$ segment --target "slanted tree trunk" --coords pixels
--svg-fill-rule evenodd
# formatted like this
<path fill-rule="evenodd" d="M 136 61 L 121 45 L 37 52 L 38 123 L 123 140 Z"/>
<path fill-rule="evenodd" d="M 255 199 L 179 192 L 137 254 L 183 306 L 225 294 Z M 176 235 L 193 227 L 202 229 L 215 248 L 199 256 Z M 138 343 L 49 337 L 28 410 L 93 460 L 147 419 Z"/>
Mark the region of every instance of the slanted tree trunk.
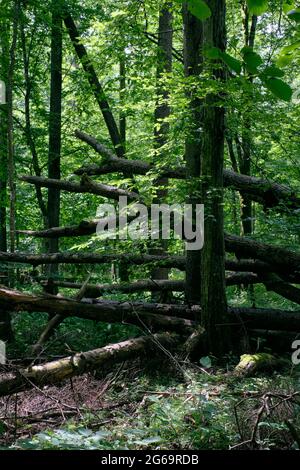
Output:
<path fill-rule="evenodd" d="M 201 164 L 202 188 L 202 202 L 205 208 L 205 241 L 202 251 L 201 274 L 201 326 L 205 329 L 207 338 L 207 350 L 217 354 L 227 352 L 230 342 L 230 332 L 228 327 L 218 325 L 224 324 L 227 312 L 227 308 L 225 284 L 225 260 L 223 214 L 223 176 L 225 124 L 224 119 L 225 112 L 220 96 L 209 94 L 203 104 L 203 128 Z M 206 2 L 211 10 L 211 15 L 204 23 L 203 41 L 202 48 L 216 47 L 224 52 L 226 39 L 225 26 L 225 0 L 210 0 Z M 224 80 L 224 72 L 220 65 L 211 73 L 216 80 Z"/>

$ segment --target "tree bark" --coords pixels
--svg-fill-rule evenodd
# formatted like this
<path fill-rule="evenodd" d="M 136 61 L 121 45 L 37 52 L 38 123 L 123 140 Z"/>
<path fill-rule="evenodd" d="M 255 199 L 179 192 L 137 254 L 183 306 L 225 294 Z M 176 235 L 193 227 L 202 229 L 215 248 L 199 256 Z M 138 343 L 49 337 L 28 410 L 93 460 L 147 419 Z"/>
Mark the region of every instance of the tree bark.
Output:
<path fill-rule="evenodd" d="M 143 329 L 148 328 L 157 330 L 176 331 L 184 331 L 193 328 L 194 324 L 192 319 L 199 309 L 196 305 L 190 308 L 184 305 L 170 304 L 162 304 L 135 302 L 102 301 L 89 299 L 80 302 L 70 299 L 62 298 L 54 296 L 36 296 L 24 294 L 20 292 L 2 288 L 0 288 L 0 306 L 6 308 L 8 307 L 17 312 L 25 311 L 30 312 L 43 312 L 50 313 L 54 311 L 64 318 L 74 316 L 81 318 L 108 323 L 122 323 L 135 325 Z M 185 318 L 186 315 L 190 319 Z"/>
<path fill-rule="evenodd" d="M 158 37 L 156 87 L 156 104 L 154 116 L 154 142 L 155 154 L 161 161 L 165 161 L 167 156 L 166 147 L 170 127 L 167 119 L 171 112 L 169 104 L 169 92 L 164 82 L 165 74 L 172 72 L 173 23 L 172 2 L 164 4 L 160 7 L 159 16 Z M 153 184 L 157 188 L 153 203 L 160 204 L 164 202 L 168 194 L 168 178 L 164 177 L 159 177 Z M 169 272 L 168 268 L 158 267 L 152 271 L 151 279 L 161 280 L 168 279 Z M 168 245 L 166 240 L 159 240 L 156 247 L 150 250 L 150 254 L 163 254 L 167 251 Z M 154 291 L 152 294 L 153 301 L 164 300 L 166 296 Z"/>
<path fill-rule="evenodd" d="M 296 210 L 300 208 L 300 198 L 296 195 L 294 190 L 285 185 L 280 184 L 261 178 L 240 174 L 232 170 L 224 169 L 223 173 L 224 183 L 224 187 L 245 193 L 253 201 L 257 202 L 263 205 L 265 210 L 271 208 L 275 208 L 281 212 Z M 83 132 L 77 130 L 75 134 L 77 138 L 85 142 L 89 145 L 98 153 L 104 157 L 104 164 L 93 164 L 85 165 L 74 172 L 75 174 L 92 176 L 109 174 L 114 173 L 121 173 L 146 175 L 149 171 L 153 171 L 156 167 L 149 163 L 139 160 L 127 160 L 119 158 L 103 145 L 94 138 Z M 172 169 L 164 166 L 159 172 L 160 176 L 169 178 L 182 179 L 186 179 L 186 170 L 183 166 Z"/>
<path fill-rule="evenodd" d="M 75 253 L 65 252 L 49 254 L 43 254 L 39 255 L 24 253 L 6 253 L 0 252 L 0 262 L 4 262 L 25 263 L 33 266 L 37 266 L 45 264 L 59 263 L 68 264 L 99 264 L 110 263 L 114 261 L 122 261 L 130 263 L 132 265 L 142 265 L 152 263 L 160 264 L 166 267 L 170 267 L 184 270 L 185 262 L 185 258 L 181 256 L 157 255 L 138 255 L 116 254 L 105 254 L 83 253 Z"/>
<path fill-rule="evenodd" d="M 88 54 L 85 47 L 82 43 L 82 40 L 78 31 L 75 23 L 71 15 L 67 14 L 64 19 L 64 22 L 79 60 L 86 74 L 92 90 L 102 113 L 105 122 L 110 136 L 115 149 L 116 154 L 120 157 L 124 157 L 125 152 L 119 130 L 107 100 L 103 87 L 99 81 L 93 65 L 89 58 Z"/>
<path fill-rule="evenodd" d="M 188 91 L 190 103 L 189 102 L 190 120 L 187 138 L 185 144 L 186 176 L 188 184 L 187 188 L 188 192 L 187 203 L 192 205 L 193 209 L 193 220 L 195 216 L 195 210 L 196 204 L 199 204 L 200 184 L 199 179 L 201 171 L 201 163 L 200 159 L 201 151 L 201 136 L 199 131 L 201 124 L 201 101 L 197 96 L 193 96 L 193 91 Z M 202 70 L 203 56 L 202 57 L 203 27 L 202 22 L 195 17 L 190 11 L 188 7 L 188 2 L 184 1 L 183 6 L 184 44 L 184 68 L 186 77 L 198 77 Z M 186 257 L 186 287 L 185 294 L 186 298 L 189 303 L 200 303 L 201 297 L 201 291 L 200 287 L 201 281 L 201 250 L 187 250 Z"/>
<path fill-rule="evenodd" d="M 81 353 L 61 359 L 40 365 L 36 365 L 14 372 L 9 372 L 5 373 L 0 376 L 0 396 L 10 395 L 16 393 L 32 388 L 34 386 L 42 387 L 48 384 L 54 384 L 73 377 L 105 366 L 110 366 L 116 363 L 126 361 L 141 356 L 152 355 L 162 351 L 163 348 L 172 349 L 178 342 L 178 337 L 175 335 L 163 334 L 158 334 L 151 336 L 145 336 L 124 341 L 120 343 L 108 345 L 102 348 Z"/>
<path fill-rule="evenodd" d="M 48 178 L 53 179 L 60 180 L 61 176 L 61 130 L 62 108 L 62 61 L 63 57 L 62 30 L 62 18 L 61 14 L 60 0 L 52 0 L 51 6 L 52 10 L 51 39 L 51 74 L 50 97 L 49 137 L 48 160 Z M 47 228 L 50 228 L 59 226 L 60 214 L 60 189 L 57 187 L 48 187 L 47 217 Z M 52 253 L 59 252 L 59 239 L 48 239 L 48 243 L 47 252 Z M 53 277 L 57 276 L 58 270 L 58 265 L 52 264 L 48 266 L 48 273 L 49 277 Z M 56 294 L 58 290 L 55 286 L 54 290 L 50 288 L 49 293 Z M 36 188 L 40 187 L 36 185 Z"/>
<path fill-rule="evenodd" d="M 141 199 L 139 195 L 134 192 L 121 189 L 111 186 L 95 182 L 88 177 L 83 176 L 81 183 L 77 183 L 71 182 L 55 179 L 46 178 L 34 176 L 21 176 L 20 179 L 29 183 L 37 186 L 42 187 L 52 188 L 58 190 L 62 190 L 75 193 L 86 193 L 95 194 L 100 196 L 109 198 L 115 200 L 119 200 L 119 196 L 126 196 L 130 201 L 134 200 L 136 201 Z"/>
<path fill-rule="evenodd" d="M 205 210 L 205 222 L 204 226 L 205 242 L 202 250 L 201 271 L 201 326 L 205 329 L 207 342 L 207 351 L 217 354 L 222 354 L 229 350 L 230 344 L 230 329 L 225 326 L 220 327 L 227 313 L 227 307 L 225 283 L 224 221 L 223 212 L 223 176 L 225 129 L 225 112 L 221 96 L 208 94 L 203 105 L 203 125 L 201 159 L 202 200 Z M 202 48 L 216 47 L 224 52 L 226 43 L 225 20 L 225 0 L 208 0 L 207 3 L 211 11 L 211 16 L 204 22 Z M 220 66 L 212 72 L 212 77 L 220 82 L 224 80 L 224 70 Z"/>

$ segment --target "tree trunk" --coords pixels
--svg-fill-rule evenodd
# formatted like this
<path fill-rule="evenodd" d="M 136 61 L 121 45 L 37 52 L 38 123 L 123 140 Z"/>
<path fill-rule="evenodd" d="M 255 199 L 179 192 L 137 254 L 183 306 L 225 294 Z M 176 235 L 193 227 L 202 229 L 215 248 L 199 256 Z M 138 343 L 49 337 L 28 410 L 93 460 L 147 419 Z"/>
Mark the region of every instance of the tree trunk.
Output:
<path fill-rule="evenodd" d="M 81 353 L 61 359 L 40 365 L 35 365 L 25 369 L 15 372 L 9 372 L 5 373 L 0 376 L 0 396 L 11 395 L 31 388 L 35 385 L 41 387 L 49 384 L 54 384 L 73 377 L 103 367 L 107 367 L 119 362 L 123 362 L 141 356 L 153 355 L 166 349 L 174 348 L 178 342 L 177 335 L 159 334 L 151 336 L 145 336 L 124 341 L 120 343 L 108 345 L 102 348 Z"/>
<path fill-rule="evenodd" d="M 300 209 L 300 198 L 296 195 L 294 190 L 285 185 L 280 184 L 261 178 L 253 177 L 241 174 L 231 170 L 224 169 L 223 175 L 224 181 L 224 187 L 242 192 L 253 201 L 257 202 L 263 205 L 265 210 L 276 207 L 279 212 L 287 212 Z M 75 134 L 77 138 L 85 142 L 104 158 L 106 162 L 99 164 L 89 164 L 83 166 L 73 173 L 80 175 L 85 174 L 89 176 L 98 175 L 103 175 L 113 173 L 137 174 L 144 175 L 148 172 L 155 170 L 155 166 L 140 160 L 126 160 L 115 156 L 110 150 L 100 143 L 94 138 L 83 132 L 77 130 Z M 185 167 L 169 168 L 164 166 L 159 172 L 160 176 L 169 178 L 182 179 L 187 178 Z"/>
<path fill-rule="evenodd" d="M 188 318 L 193 318 L 198 312 L 199 307 L 193 307 L 189 308 L 185 305 L 165 304 L 160 304 L 136 302 L 99 301 L 88 299 L 84 301 L 80 301 L 52 296 L 45 297 L 29 295 L 16 291 L 0 288 L 0 307 L 17 311 L 38 312 L 52 313 L 54 311 L 58 314 L 66 318 L 72 316 L 109 323 L 114 323 L 133 324 L 145 330 L 150 328 L 156 330 L 185 332 L 194 327 L 194 321 L 184 318 L 187 314 Z"/>
<path fill-rule="evenodd" d="M 194 213 L 195 205 L 200 203 L 199 199 L 200 187 L 199 176 L 200 178 L 201 164 L 200 158 L 201 152 L 201 138 L 199 130 L 201 125 L 201 101 L 189 91 L 190 106 L 189 104 L 190 118 L 188 133 L 185 145 L 186 173 L 188 188 L 188 194 L 187 203 L 192 205 Z M 203 29 L 202 22 L 193 15 L 188 8 L 188 2 L 184 2 L 183 9 L 184 37 L 184 65 L 186 77 L 197 77 L 201 73 L 203 60 L 202 53 Z M 187 251 L 186 254 L 186 298 L 189 303 L 200 303 L 201 297 L 201 291 L 200 287 L 201 281 L 201 250 Z"/>
<path fill-rule="evenodd" d="M 169 92 L 164 83 L 164 75 L 172 71 L 172 57 L 173 35 L 173 16 L 171 3 L 167 3 L 160 7 L 159 16 L 158 39 L 157 62 L 157 82 L 156 91 L 157 97 L 154 120 L 155 121 L 154 138 L 155 154 L 159 160 L 165 161 L 167 155 L 165 148 L 168 140 L 169 126 L 167 119 L 170 115 L 169 96 Z M 157 191 L 153 203 L 160 204 L 165 201 L 168 193 L 168 178 L 164 177 L 159 177 L 153 185 L 157 186 Z M 153 270 L 151 275 L 152 279 L 159 280 L 168 279 L 169 270 L 166 268 L 158 267 Z M 150 254 L 164 254 L 167 250 L 167 240 L 159 240 L 158 243 L 159 246 L 150 250 Z M 152 297 L 154 301 L 165 300 L 165 296 L 161 296 L 157 292 L 153 292 Z"/>
<path fill-rule="evenodd" d="M 225 127 L 224 117 L 225 113 L 220 96 L 208 95 L 205 100 L 203 107 L 202 161 L 201 166 L 202 188 L 202 202 L 205 208 L 205 224 L 204 228 L 205 242 L 202 251 L 201 274 L 201 326 L 206 330 L 207 344 L 207 350 L 216 354 L 221 354 L 227 351 L 230 345 L 230 329 L 224 326 L 217 326 L 223 323 L 227 313 L 227 308 L 225 284 L 225 262 L 223 208 L 223 174 Z M 225 28 L 225 0 L 209 0 L 207 3 L 211 10 L 211 16 L 204 23 L 203 48 L 216 47 L 224 52 L 226 43 Z M 213 77 L 217 80 L 224 80 L 224 72 L 220 67 L 213 71 Z"/>
<path fill-rule="evenodd" d="M 53 179 L 60 180 L 61 176 L 61 124 L 62 102 L 62 20 L 59 0 L 52 0 L 52 14 L 51 37 L 51 79 L 50 102 L 49 135 L 48 170 L 48 178 Z M 48 192 L 48 202 L 47 206 L 48 212 L 48 228 L 59 226 L 60 214 L 60 192 L 59 188 L 53 187 L 49 187 Z M 48 253 L 59 252 L 59 239 L 48 239 Z M 58 265 L 53 264 L 48 267 L 48 277 L 56 277 L 58 273 Z M 50 293 L 57 294 L 57 287 L 50 289 Z"/>
<path fill-rule="evenodd" d="M 67 14 L 64 19 L 65 24 L 77 55 L 87 76 L 89 82 L 101 111 L 117 155 L 120 157 L 124 157 L 125 153 L 122 143 L 122 141 L 119 130 L 105 95 L 105 93 L 99 81 L 92 63 L 84 46 L 81 39 L 75 23 L 72 17 Z"/>

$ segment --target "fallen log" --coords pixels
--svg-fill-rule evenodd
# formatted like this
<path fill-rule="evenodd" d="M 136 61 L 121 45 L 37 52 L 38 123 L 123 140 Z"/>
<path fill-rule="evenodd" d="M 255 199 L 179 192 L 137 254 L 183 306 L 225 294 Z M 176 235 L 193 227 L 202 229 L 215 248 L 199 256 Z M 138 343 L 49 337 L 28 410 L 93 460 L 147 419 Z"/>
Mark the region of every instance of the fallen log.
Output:
<path fill-rule="evenodd" d="M 300 332 L 300 311 L 289 311 L 277 309 L 264 309 L 258 308 L 236 307 L 228 307 L 229 323 L 236 326 L 240 324 L 243 328 L 250 329 L 266 329 L 286 331 L 296 332 Z"/>
<path fill-rule="evenodd" d="M 252 200 L 262 204 L 266 208 L 271 208 L 276 207 L 280 210 L 294 210 L 300 208 L 300 199 L 291 188 L 265 179 L 240 174 L 233 171 L 224 169 L 224 185 L 225 187 L 234 189 L 245 194 Z M 120 159 L 93 137 L 78 130 L 75 133 L 76 137 L 88 144 L 99 154 L 105 159 L 104 164 L 97 164 L 85 165 L 75 171 L 75 174 L 80 175 L 86 174 L 90 176 L 95 175 L 101 175 L 118 172 L 144 175 L 151 171 L 156 171 L 155 166 L 143 161 L 135 160 Z M 160 176 L 169 178 L 182 179 L 186 179 L 186 171 L 185 167 L 181 167 L 173 169 L 161 167 L 158 171 Z"/>
<path fill-rule="evenodd" d="M 251 258 L 260 260 L 269 263 L 275 271 L 282 270 L 290 270 L 294 271 L 298 274 L 300 274 L 300 253 L 292 250 L 269 244 L 260 242 L 244 237 L 229 234 L 225 234 L 225 251 L 233 253 L 240 258 Z"/>
<path fill-rule="evenodd" d="M 179 341 L 179 337 L 165 333 L 141 337 L 106 346 L 102 348 L 76 354 L 65 358 L 15 371 L 7 372 L 0 375 L 0 396 L 10 395 L 14 393 L 20 392 L 35 386 L 42 387 L 48 384 L 54 384 L 77 375 L 81 375 L 86 372 L 108 366 L 144 355 L 162 352 L 163 349 L 172 349 Z"/>
<path fill-rule="evenodd" d="M 84 175 L 80 183 L 76 183 L 72 182 L 54 179 L 46 178 L 35 176 L 20 176 L 19 179 L 28 183 L 33 184 L 38 187 L 55 188 L 69 192 L 76 193 L 88 193 L 97 195 L 111 199 L 116 200 L 123 196 L 127 197 L 129 201 L 141 201 L 140 197 L 137 193 L 107 185 L 95 182 L 88 177 Z"/>
<path fill-rule="evenodd" d="M 177 268 L 184 271 L 185 265 L 185 258 L 182 256 L 156 255 L 148 255 L 108 254 L 84 253 L 74 253 L 66 252 L 46 254 L 37 255 L 28 253 L 12 253 L 0 252 L 0 262 L 8 262 L 28 264 L 35 266 L 46 264 L 98 264 L 111 263 L 114 261 L 123 261 L 132 265 L 141 265 L 153 263 L 157 265 L 172 268 Z"/>
<path fill-rule="evenodd" d="M 275 366 L 280 364 L 280 361 L 272 355 L 267 353 L 258 353 L 254 354 L 245 354 L 240 357 L 240 361 L 237 365 L 234 370 L 234 375 L 241 376 L 249 376 L 253 375 L 256 371 L 268 370 L 273 369 Z"/>
<path fill-rule="evenodd" d="M 283 282 L 281 278 L 277 275 L 273 273 L 269 273 L 271 274 L 267 274 L 263 282 L 267 290 L 272 291 L 285 298 L 300 305 L 300 289 L 290 284 Z"/>
<path fill-rule="evenodd" d="M 91 298 L 96 298 L 106 293 L 116 292 L 129 293 L 144 291 L 154 292 L 155 291 L 169 291 L 180 292 L 184 291 L 185 282 L 181 280 L 177 281 L 171 280 L 151 280 L 143 280 L 132 283 L 108 284 L 87 284 L 85 294 L 86 297 Z M 80 289 L 82 284 L 65 281 L 56 281 L 50 280 L 51 284 L 58 287 L 74 289 Z M 40 283 L 43 285 L 47 285 L 48 281 Z"/>
<path fill-rule="evenodd" d="M 4 288 L 0 288 L 0 307 L 6 309 L 9 304 L 11 311 L 19 312 L 23 311 L 32 312 L 41 312 L 52 313 L 53 311 L 64 318 L 74 316 L 86 319 L 109 323 L 115 323 L 132 324 L 144 329 L 145 327 L 156 330 L 175 331 L 184 331 L 193 328 L 195 324 L 192 320 L 201 307 L 195 306 L 189 307 L 184 305 L 170 304 L 160 304 L 135 302 L 98 301 L 90 299 L 84 299 L 80 301 L 52 296 L 35 296 Z"/>
<path fill-rule="evenodd" d="M 106 293 L 116 292 L 129 293 L 144 291 L 154 292 L 155 291 L 164 291 L 183 292 L 185 289 L 185 280 L 160 280 L 150 279 L 148 280 L 142 280 L 131 283 L 109 284 L 86 284 L 85 296 L 89 298 L 96 298 Z M 232 274 L 226 277 L 226 285 L 228 286 L 246 284 L 253 284 L 263 282 L 260 277 L 253 273 L 249 273 L 238 273 Z M 41 285 L 47 285 L 49 282 L 56 287 L 73 289 L 80 289 L 82 285 L 81 284 L 67 281 L 56 281 L 51 279 L 42 281 Z"/>

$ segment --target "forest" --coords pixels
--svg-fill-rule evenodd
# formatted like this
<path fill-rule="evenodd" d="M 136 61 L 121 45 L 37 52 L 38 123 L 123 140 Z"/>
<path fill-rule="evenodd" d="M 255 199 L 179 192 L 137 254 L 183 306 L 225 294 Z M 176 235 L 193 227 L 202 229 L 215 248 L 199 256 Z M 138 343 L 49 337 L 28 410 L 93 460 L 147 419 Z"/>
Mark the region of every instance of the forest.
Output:
<path fill-rule="evenodd" d="M 290 0 L 48 0 L 0 0 L 0 450 L 191 451 L 210 450 L 300 450 L 300 103 L 300 2 Z"/>

